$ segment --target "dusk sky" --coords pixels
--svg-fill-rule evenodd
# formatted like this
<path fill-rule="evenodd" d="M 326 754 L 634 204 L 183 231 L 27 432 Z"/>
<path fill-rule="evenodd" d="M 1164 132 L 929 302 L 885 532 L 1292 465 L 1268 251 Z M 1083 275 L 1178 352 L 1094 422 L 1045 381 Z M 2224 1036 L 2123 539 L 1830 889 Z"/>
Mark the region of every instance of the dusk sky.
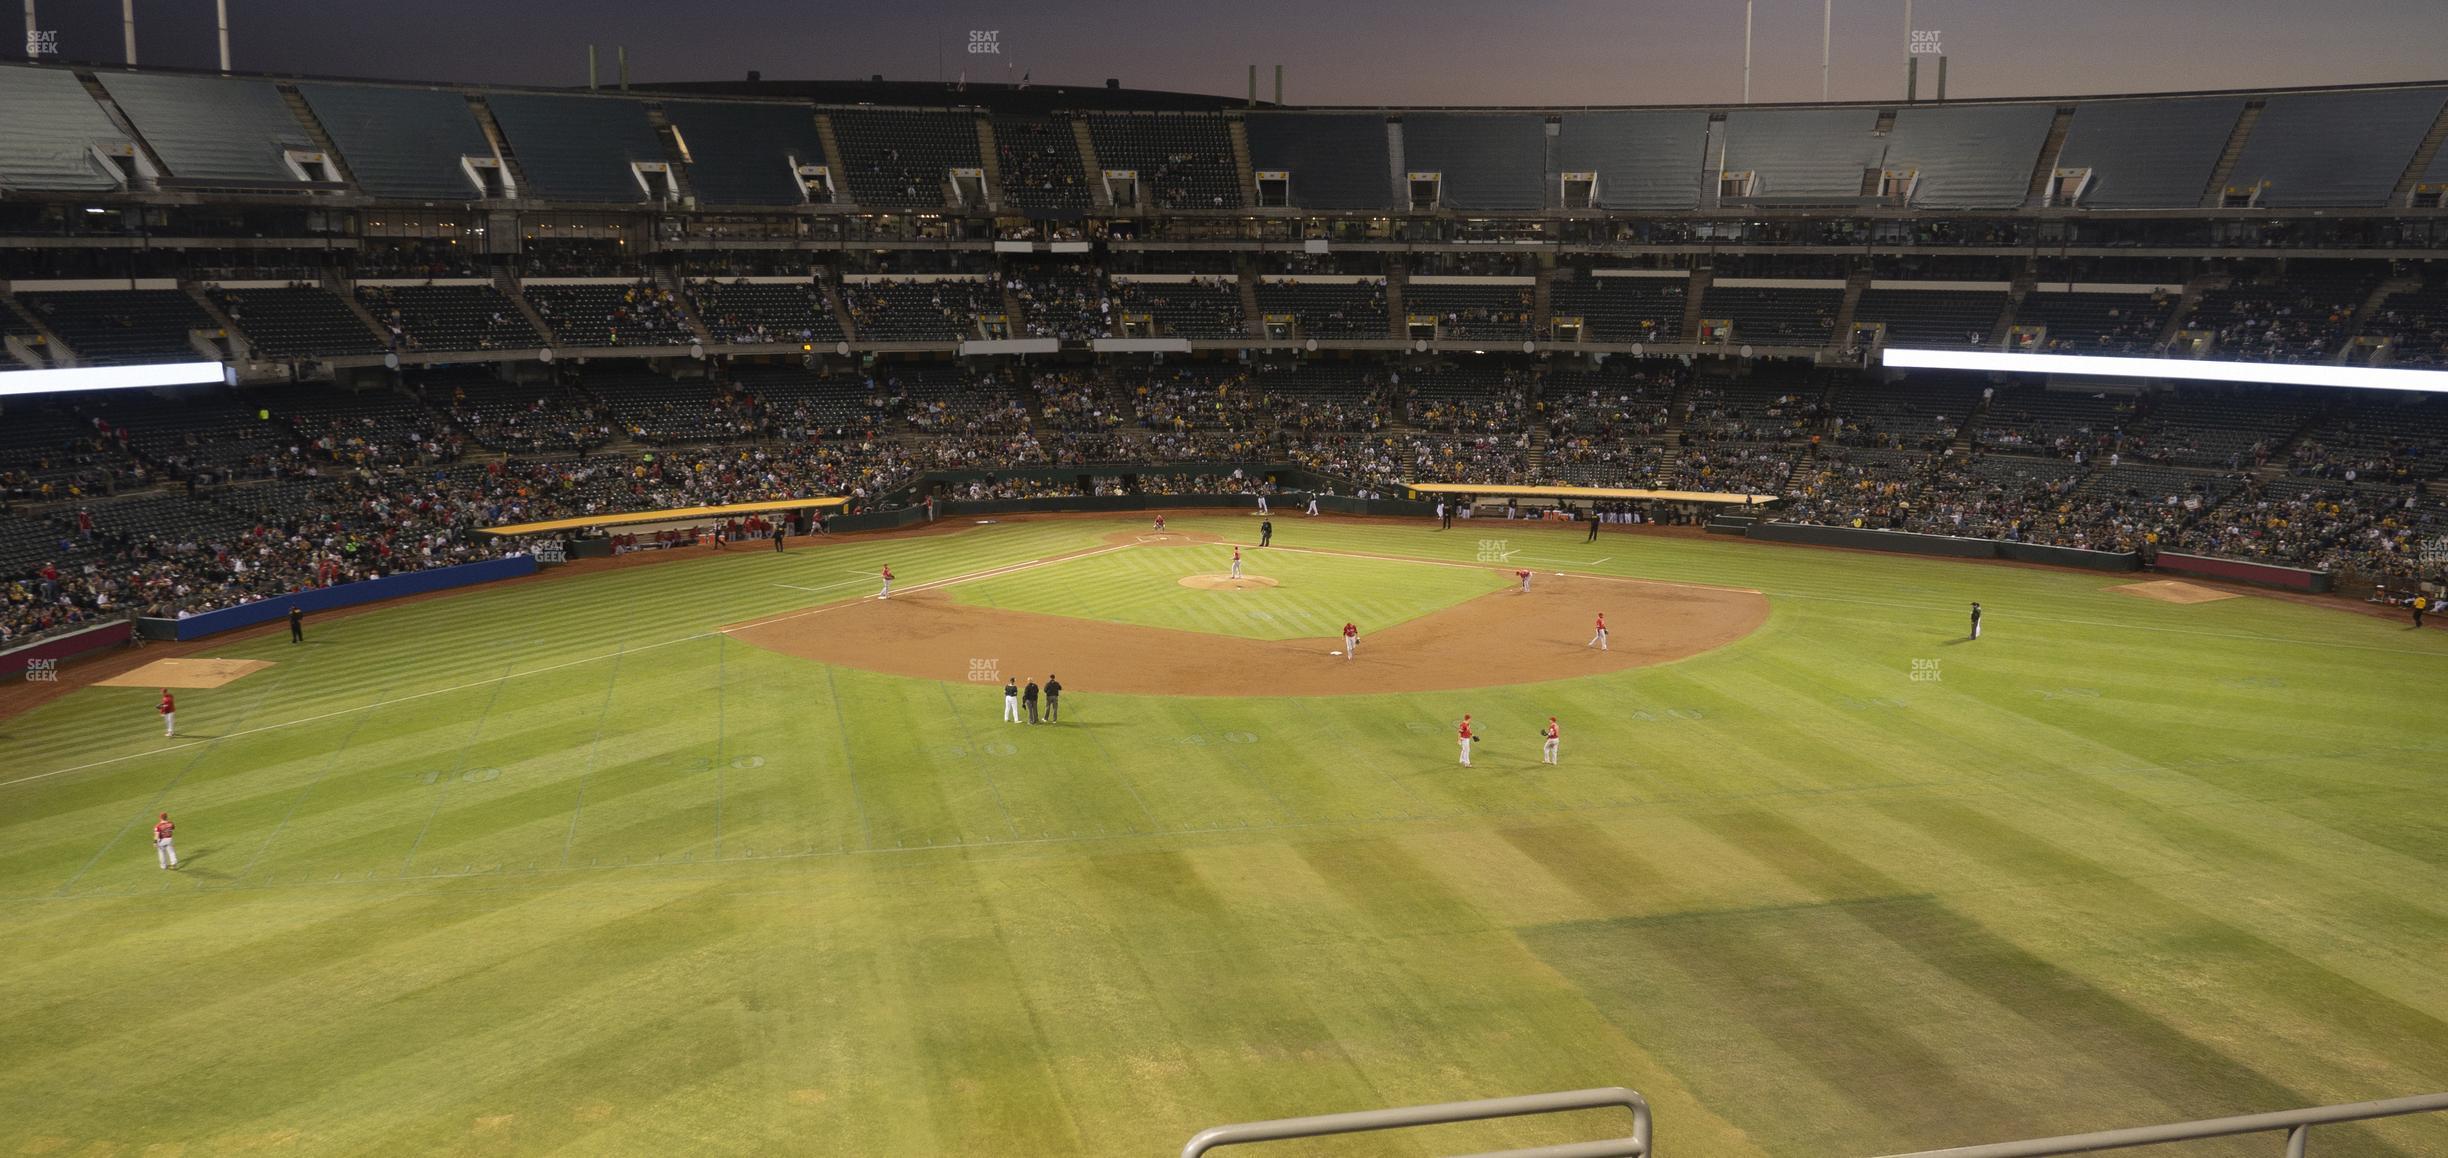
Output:
<path fill-rule="evenodd" d="M 1743 0 L 1516 0 L 1505 4 L 1436 0 L 1213 0 L 847 3 L 830 0 L 536 2 L 529 0 L 229 0 L 236 68 L 253 71 L 552 85 L 583 84 L 585 44 L 614 45 L 627 44 L 635 80 L 736 79 L 757 68 L 769 79 L 950 79 L 966 68 L 974 81 L 1030 72 L 1038 83 L 1095 84 L 1116 76 L 1127 86 L 1241 95 L 1248 64 L 1260 64 L 1264 97 L 1276 62 L 1287 66 L 1287 101 L 1312 104 L 1523 105 L 1730 102 L 1740 97 Z M 2448 71 L 2448 0 L 1916 0 L 1914 25 L 1940 33 L 1954 97 L 2037 95 L 2441 79 Z M 1904 0 L 1837 0 L 1832 94 L 1839 99 L 1887 99 L 1902 94 Z M 1754 100 L 1813 100 L 1820 94 L 1820 0 L 1757 0 Z M 212 62 L 212 0 L 137 0 L 142 63 L 209 68 Z M 119 0 L 38 0 L 38 24 L 57 33 L 64 58 L 120 60 Z M 966 52 L 972 30 L 997 32 L 999 55 Z"/>

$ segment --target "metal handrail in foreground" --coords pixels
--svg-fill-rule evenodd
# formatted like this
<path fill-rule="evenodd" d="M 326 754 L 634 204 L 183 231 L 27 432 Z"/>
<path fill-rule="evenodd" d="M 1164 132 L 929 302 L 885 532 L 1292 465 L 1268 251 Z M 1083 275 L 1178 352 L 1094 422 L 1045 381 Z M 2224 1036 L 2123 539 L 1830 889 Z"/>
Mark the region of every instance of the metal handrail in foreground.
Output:
<path fill-rule="evenodd" d="M 2054 1137 L 1891 1155 L 1886 1158 L 2041 1158 L 2285 1130 L 2285 1158 L 2304 1158 L 2311 1127 L 2418 1113 L 2448 1111 L 2448 1092 L 2424 1095 Z"/>
<path fill-rule="evenodd" d="M 1646 1158 L 1650 1155 L 1651 1121 L 1649 1105 L 1639 1093 L 1618 1086 L 1448 1103 L 1351 1112 L 1219 1126 L 1199 1132 L 1182 1148 L 1182 1158 L 1198 1158 L 1223 1146 L 1622 1106 L 1633 1114 L 1633 1132 L 1624 1138 L 1486 1153 L 1470 1158 Z"/>

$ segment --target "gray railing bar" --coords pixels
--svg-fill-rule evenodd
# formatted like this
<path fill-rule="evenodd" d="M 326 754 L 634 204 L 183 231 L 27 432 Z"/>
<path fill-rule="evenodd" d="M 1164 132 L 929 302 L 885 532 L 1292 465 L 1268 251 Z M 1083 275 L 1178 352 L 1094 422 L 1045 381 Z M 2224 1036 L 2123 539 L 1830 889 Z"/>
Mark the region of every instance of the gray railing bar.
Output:
<path fill-rule="evenodd" d="M 1651 1119 L 1649 1106 L 1641 1095 L 1620 1086 L 1426 1105 L 1339 1113 L 1211 1127 L 1198 1133 L 1182 1148 L 1182 1158 L 1200 1158 L 1211 1150 L 1232 1145 L 1621 1106 L 1629 1110 L 1634 1118 L 1633 1133 L 1626 1138 L 1483 1154 L 1476 1158 L 1646 1158 L 1650 1153 Z"/>
<path fill-rule="evenodd" d="M 1886 1158 L 2042 1158 L 2282 1130 L 2289 1131 L 2286 1154 L 2301 1158 L 2308 1127 L 2411 1114 L 2448 1111 L 2448 1092 L 2055 1137 L 1890 1155 Z"/>

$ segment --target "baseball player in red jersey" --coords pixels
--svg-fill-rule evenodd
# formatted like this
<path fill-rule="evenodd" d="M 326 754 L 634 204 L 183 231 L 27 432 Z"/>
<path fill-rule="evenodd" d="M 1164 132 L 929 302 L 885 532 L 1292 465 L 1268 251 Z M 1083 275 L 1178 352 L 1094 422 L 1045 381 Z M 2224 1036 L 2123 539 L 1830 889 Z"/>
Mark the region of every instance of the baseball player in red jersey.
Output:
<path fill-rule="evenodd" d="M 1233 550 L 1230 572 L 1230 577 L 1236 579 L 1241 578 L 1242 558 L 1240 549 L 1236 546 Z"/>
<path fill-rule="evenodd" d="M 179 866 L 173 843 L 174 825 L 167 813 L 159 813 L 159 818 L 153 829 L 158 861 L 162 869 L 173 869 Z"/>
<path fill-rule="evenodd" d="M 1458 731 L 1458 742 L 1460 750 L 1460 765 L 1466 767 L 1471 766 L 1470 754 L 1472 745 L 1477 736 L 1473 728 L 1470 715 L 1466 714 L 1461 720 Z"/>
<path fill-rule="evenodd" d="M 1544 731 L 1543 762 L 1551 765 L 1559 763 L 1560 738 L 1560 726 L 1556 717 L 1550 716 Z"/>
<path fill-rule="evenodd" d="M 175 736 L 175 706 L 173 697 L 169 689 L 163 688 L 157 710 L 164 723 L 166 737 Z"/>
<path fill-rule="evenodd" d="M 1165 518 L 1160 512 L 1154 516 L 1153 525 L 1153 530 L 1158 533 L 1164 532 L 1166 528 Z"/>
<path fill-rule="evenodd" d="M 879 599 L 888 599 L 893 578 L 893 573 L 889 565 L 884 565 L 881 570 L 882 589 L 879 594 Z"/>
<path fill-rule="evenodd" d="M 1342 630 L 1344 645 L 1344 656 L 1348 662 L 1356 652 L 1358 631 L 1355 623 L 1347 621 Z"/>
<path fill-rule="evenodd" d="M 1609 650 L 1608 641 L 1608 633 L 1604 613 L 1599 613 L 1596 617 L 1594 634 L 1591 640 L 1585 647 L 1596 647 L 1602 651 Z"/>
<path fill-rule="evenodd" d="M 1528 569 L 1517 569 L 1516 573 L 1520 586 L 1520 593 L 1529 593 L 1531 586 L 1532 571 Z"/>

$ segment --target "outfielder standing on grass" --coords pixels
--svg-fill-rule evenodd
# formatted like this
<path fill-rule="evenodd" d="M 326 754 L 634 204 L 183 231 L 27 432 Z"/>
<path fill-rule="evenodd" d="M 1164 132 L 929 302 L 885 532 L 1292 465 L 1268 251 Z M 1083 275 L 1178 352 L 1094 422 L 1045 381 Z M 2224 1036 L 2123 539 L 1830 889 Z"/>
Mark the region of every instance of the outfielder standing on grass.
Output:
<path fill-rule="evenodd" d="M 1972 602 L 1970 612 L 1970 629 L 1969 638 L 1973 640 L 1980 638 L 1982 614 L 1981 605 L 1977 602 Z"/>
<path fill-rule="evenodd" d="M 301 608 L 293 603 L 288 610 L 288 620 L 293 644 L 303 643 L 303 622 L 304 614 Z"/>
<path fill-rule="evenodd" d="M 169 689 L 163 688 L 157 710 L 161 717 L 165 728 L 164 737 L 175 736 L 175 706 L 173 697 Z"/>
<path fill-rule="evenodd" d="M 893 578 L 893 573 L 888 564 L 881 568 L 881 576 L 882 588 L 879 594 L 878 599 L 888 599 Z"/>
<path fill-rule="evenodd" d="M 1553 765 L 1559 763 L 1560 735 L 1560 726 L 1555 716 L 1550 716 L 1544 730 L 1543 763 Z"/>
<path fill-rule="evenodd" d="M 1460 764 L 1464 767 L 1471 767 L 1471 748 L 1474 740 L 1478 738 L 1473 728 L 1470 714 L 1465 714 L 1461 720 L 1458 731 L 1458 741 L 1460 752 Z"/>
<path fill-rule="evenodd" d="M 173 843 L 174 824 L 166 812 L 162 812 L 153 829 L 159 867 L 165 870 L 178 868 L 178 862 Z"/>
<path fill-rule="evenodd" d="M 1609 633 L 1606 625 L 1604 613 L 1596 615 L 1594 636 L 1585 647 L 1596 647 L 1602 651 L 1609 650 L 1608 641 Z"/>
<path fill-rule="evenodd" d="M 1344 655 L 1348 663 L 1356 652 L 1358 630 L 1355 623 L 1347 621 L 1342 630 L 1344 645 Z"/>

